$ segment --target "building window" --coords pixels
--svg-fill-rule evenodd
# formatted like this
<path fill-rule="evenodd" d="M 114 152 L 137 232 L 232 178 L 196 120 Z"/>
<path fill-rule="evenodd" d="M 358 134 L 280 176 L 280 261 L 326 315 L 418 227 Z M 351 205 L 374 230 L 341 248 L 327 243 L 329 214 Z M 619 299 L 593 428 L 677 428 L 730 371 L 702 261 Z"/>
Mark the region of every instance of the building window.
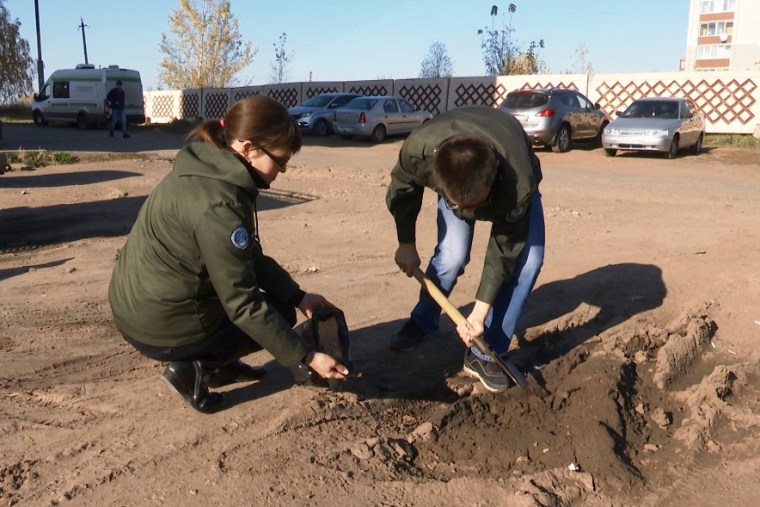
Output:
<path fill-rule="evenodd" d="M 697 60 L 710 59 L 723 59 L 730 58 L 730 45 L 702 45 L 697 47 Z"/>
<path fill-rule="evenodd" d="M 703 0 L 701 3 L 701 13 L 708 13 L 719 12 L 734 11 L 735 9 L 735 0 Z"/>
<path fill-rule="evenodd" d="M 733 22 L 731 21 L 727 22 L 723 21 L 717 22 L 709 22 L 700 24 L 700 28 L 699 37 L 709 36 L 732 35 L 733 29 Z"/>

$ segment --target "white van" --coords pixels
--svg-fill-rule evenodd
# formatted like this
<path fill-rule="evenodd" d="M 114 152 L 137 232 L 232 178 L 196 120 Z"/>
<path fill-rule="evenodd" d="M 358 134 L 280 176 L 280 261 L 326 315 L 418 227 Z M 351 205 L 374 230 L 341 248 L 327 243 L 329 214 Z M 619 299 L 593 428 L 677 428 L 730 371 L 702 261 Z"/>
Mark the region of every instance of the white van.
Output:
<path fill-rule="evenodd" d="M 36 125 L 41 126 L 51 122 L 63 122 L 76 123 L 82 130 L 94 125 L 108 123 L 108 110 L 106 106 L 106 97 L 109 91 L 116 86 L 116 81 L 122 81 L 125 94 L 126 117 L 128 123 L 144 123 L 145 119 L 143 103 L 143 89 L 140 75 L 138 71 L 120 68 L 116 65 L 97 69 L 93 64 L 78 64 L 75 69 L 64 69 L 53 72 L 39 93 L 35 94 L 32 106 L 33 120 Z"/>

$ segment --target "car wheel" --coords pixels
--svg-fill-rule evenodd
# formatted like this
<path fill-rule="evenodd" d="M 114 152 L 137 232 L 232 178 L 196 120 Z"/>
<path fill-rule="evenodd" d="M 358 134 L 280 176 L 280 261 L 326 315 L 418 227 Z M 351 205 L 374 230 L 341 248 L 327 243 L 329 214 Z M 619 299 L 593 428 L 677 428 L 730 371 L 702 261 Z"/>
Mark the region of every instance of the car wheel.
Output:
<path fill-rule="evenodd" d="M 82 130 L 86 130 L 89 126 L 89 122 L 88 124 L 86 113 L 82 112 L 78 114 L 77 119 L 77 124 L 78 128 Z"/>
<path fill-rule="evenodd" d="M 560 127 L 556 135 L 555 143 L 552 147 L 553 152 L 563 153 L 568 151 L 570 147 L 570 138 L 571 134 L 568 125 L 564 124 L 560 126 Z"/>
<path fill-rule="evenodd" d="M 324 136 L 328 134 L 329 127 L 327 123 L 324 119 L 320 119 L 314 124 L 313 129 L 313 133 L 318 136 Z"/>
<path fill-rule="evenodd" d="M 678 135 L 675 135 L 671 143 L 669 150 L 666 155 L 666 158 L 671 159 L 673 159 L 677 157 L 679 146 L 679 139 Z"/>
<path fill-rule="evenodd" d="M 610 157 L 614 157 L 616 154 L 617 150 L 616 149 L 612 149 L 606 148 L 604 150 L 606 156 Z"/>
<path fill-rule="evenodd" d="M 701 153 L 703 144 L 703 138 L 704 136 L 701 132 L 696 142 L 693 146 L 691 151 L 695 154 L 697 154 Z"/>
<path fill-rule="evenodd" d="M 33 123 L 38 126 L 43 126 L 47 124 L 41 112 L 37 110 L 36 109 L 33 113 Z"/>
<path fill-rule="evenodd" d="M 378 143 L 384 141 L 386 137 L 386 130 L 384 125 L 377 125 L 372 132 L 370 139 L 374 142 Z"/>

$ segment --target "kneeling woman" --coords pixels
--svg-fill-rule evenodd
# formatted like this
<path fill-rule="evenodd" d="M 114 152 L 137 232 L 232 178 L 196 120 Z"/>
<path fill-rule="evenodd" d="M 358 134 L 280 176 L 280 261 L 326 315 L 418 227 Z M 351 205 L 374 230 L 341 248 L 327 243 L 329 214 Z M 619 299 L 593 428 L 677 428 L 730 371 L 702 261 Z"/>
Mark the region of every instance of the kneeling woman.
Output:
<path fill-rule="evenodd" d="M 259 240 L 256 199 L 260 189 L 266 189 L 286 167 L 290 157 L 300 149 L 302 142 L 298 127 L 281 104 L 269 98 L 257 96 L 238 101 L 221 121 L 206 121 L 188 135 L 192 141 L 178 153 L 173 169 L 155 188 L 144 203 L 114 269 L 109 289 L 109 299 L 115 322 L 125 339 L 141 353 L 152 359 L 169 362 L 163 377 L 196 409 L 209 414 L 224 408 L 224 397 L 207 389 L 235 382 L 259 380 L 265 370 L 242 363 L 239 358 L 265 347 L 281 364 L 326 378 L 343 379 L 349 370 L 330 356 L 310 349 L 292 329 L 296 321 L 296 307 L 309 318 L 316 308 L 333 306 L 321 294 L 305 293 L 284 269 L 272 258 L 264 255 Z"/>

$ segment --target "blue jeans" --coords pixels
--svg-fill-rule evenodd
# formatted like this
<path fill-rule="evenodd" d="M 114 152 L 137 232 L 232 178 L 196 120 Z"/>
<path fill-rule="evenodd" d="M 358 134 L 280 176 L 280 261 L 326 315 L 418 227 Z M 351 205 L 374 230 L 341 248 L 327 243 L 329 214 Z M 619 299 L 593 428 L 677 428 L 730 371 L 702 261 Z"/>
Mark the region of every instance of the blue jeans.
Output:
<path fill-rule="evenodd" d="M 121 130 L 123 135 L 127 135 L 127 124 L 126 120 L 125 109 L 110 109 L 109 128 L 109 132 L 113 135 L 115 124 L 117 119 L 120 119 L 121 123 Z"/>
<path fill-rule="evenodd" d="M 529 224 L 525 247 L 518 257 L 511 277 L 507 279 L 498 292 L 485 323 L 485 339 L 497 353 L 501 354 L 507 351 L 511 338 L 543 264 L 545 241 L 545 229 L 543 209 L 540 195 L 537 191 L 531 198 Z M 448 296 L 453 289 L 459 276 L 464 273 L 465 266 L 469 263 L 475 225 L 474 221 L 461 219 L 445 206 L 443 199 L 439 197 L 437 214 L 438 242 L 434 254 L 426 271 L 427 276 Z M 429 295 L 426 290 L 422 289 L 418 302 L 411 314 L 412 319 L 427 335 L 437 331 L 440 321 L 441 308 Z"/>

